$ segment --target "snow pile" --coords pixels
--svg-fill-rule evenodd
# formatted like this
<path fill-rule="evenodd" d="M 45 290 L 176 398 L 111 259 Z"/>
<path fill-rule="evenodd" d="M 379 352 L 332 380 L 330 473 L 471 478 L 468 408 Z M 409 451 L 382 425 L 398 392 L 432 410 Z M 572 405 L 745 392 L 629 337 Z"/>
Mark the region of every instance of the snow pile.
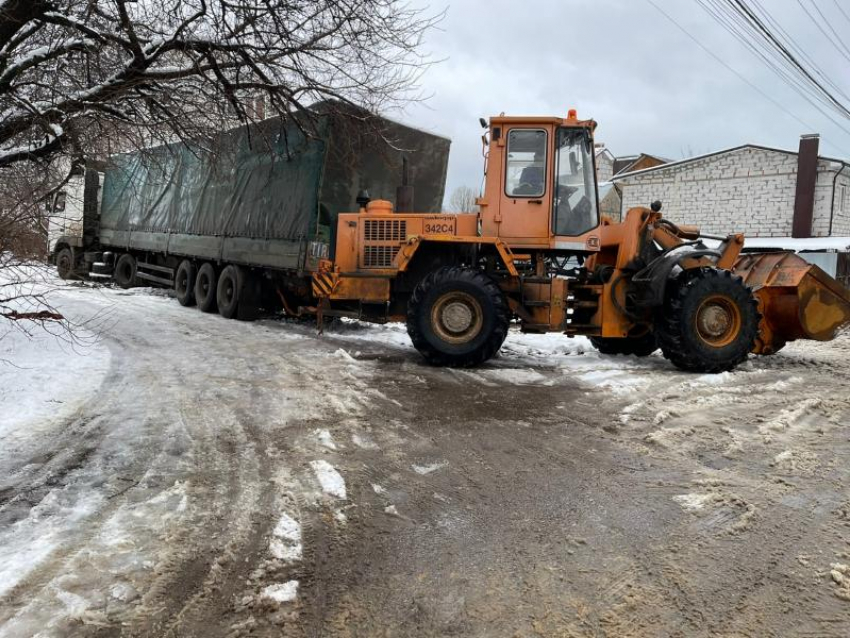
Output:
<path fill-rule="evenodd" d="M 109 370 L 110 356 L 108 349 L 90 333 L 80 329 L 73 335 L 61 333 L 55 335 L 31 322 L 26 322 L 29 335 L 8 321 L 0 320 L 0 412 L 0 459 L 14 451 L 16 438 L 31 438 L 34 431 L 46 429 L 76 412 L 97 391 Z"/>
<path fill-rule="evenodd" d="M 449 464 L 445 461 L 437 462 L 426 465 L 412 465 L 412 469 L 418 474 L 422 475 L 426 475 L 434 472 L 447 466 Z"/>
<path fill-rule="evenodd" d="M 333 439 L 331 433 L 326 429 L 321 429 L 315 431 L 317 438 L 322 446 L 328 449 L 332 450 L 336 450 L 337 446 Z"/>
<path fill-rule="evenodd" d="M 540 369 L 548 369 L 571 375 L 587 385 L 608 388 L 618 392 L 630 392 L 647 386 L 651 381 L 645 373 L 669 366 L 659 355 L 643 358 L 631 356 L 608 356 L 599 354 L 585 337 L 570 338 L 560 333 L 536 334 L 524 334 L 512 327 L 498 356 L 479 368 L 461 371 L 461 373 L 471 375 L 484 384 L 512 383 L 518 385 L 552 385 L 560 381 L 556 376 L 542 374 Z M 346 319 L 335 325 L 332 332 L 343 339 L 379 343 L 383 346 L 391 345 L 415 354 L 404 324 L 392 323 L 378 325 Z"/>
<path fill-rule="evenodd" d="M 284 583 L 276 583 L 265 587 L 262 591 L 262 597 L 279 603 L 290 602 L 294 600 L 297 596 L 299 581 L 295 580 L 291 580 Z"/>
<path fill-rule="evenodd" d="M 680 504 L 682 508 L 688 511 L 696 511 L 704 509 L 707 504 L 716 500 L 717 496 L 711 493 L 703 494 L 690 493 L 688 494 L 678 495 L 673 497 L 673 500 Z"/>
<path fill-rule="evenodd" d="M 803 238 L 781 237 L 745 237 L 745 248 L 756 248 L 763 249 L 774 248 L 779 250 L 806 251 L 819 251 L 828 250 L 847 251 L 850 247 L 850 237 L 821 237 Z"/>
<path fill-rule="evenodd" d="M 83 494 L 73 489 L 52 491 L 35 506 L 30 511 L 28 516 L 0 530 L 0 598 L 6 594 L 68 540 L 73 530 L 101 508 L 106 497 L 103 492 L 87 492 Z"/>
<path fill-rule="evenodd" d="M 270 551 L 275 558 L 289 562 L 297 561 L 301 559 L 303 550 L 301 538 L 301 527 L 299 523 L 287 514 L 283 512 L 273 532 L 273 537 L 270 543 Z"/>
<path fill-rule="evenodd" d="M 324 460 L 314 460 L 310 464 L 321 486 L 323 492 L 336 498 L 343 500 L 347 499 L 346 486 L 345 481 L 339 473 L 331 464 Z"/>

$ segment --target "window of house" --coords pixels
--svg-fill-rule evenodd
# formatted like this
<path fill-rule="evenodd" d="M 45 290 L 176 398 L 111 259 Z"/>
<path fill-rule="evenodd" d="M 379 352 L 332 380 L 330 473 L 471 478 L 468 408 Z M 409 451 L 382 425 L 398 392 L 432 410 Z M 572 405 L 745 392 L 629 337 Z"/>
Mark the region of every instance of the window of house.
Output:
<path fill-rule="evenodd" d="M 547 135 L 545 130 L 537 129 L 511 129 L 508 135 L 507 146 L 506 179 L 505 193 L 510 197 L 541 197 L 545 193 L 547 150 Z"/>
<path fill-rule="evenodd" d="M 841 185 L 837 187 L 836 198 L 838 204 L 837 206 L 839 214 L 844 214 L 848 212 L 847 189 L 845 185 Z"/>

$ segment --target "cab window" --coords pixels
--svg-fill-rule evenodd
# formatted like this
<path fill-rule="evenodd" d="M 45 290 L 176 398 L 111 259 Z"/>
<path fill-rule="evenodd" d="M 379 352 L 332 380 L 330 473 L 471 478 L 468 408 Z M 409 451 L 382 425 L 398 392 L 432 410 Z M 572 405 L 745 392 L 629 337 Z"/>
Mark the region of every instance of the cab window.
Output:
<path fill-rule="evenodd" d="M 590 135 L 585 129 L 571 128 L 560 128 L 556 133 L 554 201 L 554 225 L 556 235 L 577 236 L 589 231 L 598 225 L 599 221 L 592 140 Z"/>
<path fill-rule="evenodd" d="M 547 134 L 545 130 L 537 129 L 511 129 L 508 134 L 507 147 L 506 180 L 505 192 L 508 197 L 542 197 L 545 191 L 547 150 Z"/>

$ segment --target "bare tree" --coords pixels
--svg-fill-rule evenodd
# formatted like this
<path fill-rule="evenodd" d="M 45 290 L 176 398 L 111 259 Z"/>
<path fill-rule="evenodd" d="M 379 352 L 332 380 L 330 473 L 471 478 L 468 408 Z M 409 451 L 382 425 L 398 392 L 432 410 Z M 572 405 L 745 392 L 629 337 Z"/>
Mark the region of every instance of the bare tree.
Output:
<path fill-rule="evenodd" d="M 478 207 L 476 203 L 477 195 L 476 190 L 468 186 L 460 186 L 453 191 L 450 197 L 449 203 L 451 211 L 460 213 L 467 212 L 478 212 Z"/>
<path fill-rule="evenodd" d="M 183 139 L 219 129 L 223 117 L 245 121 L 270 113 L 286 116 L 294 112 L 306 112 L 310 103 L 327 97 L 372 109 L 415 97 L 416 83 L 426 61 L 419 52 L 423 34 L 435 21 L 394 0 L 0 0 L 0 168 L 19 161 L 46 159 L 60 151 L 84 158 L 100 136 L 130 135 L 143 126 L 151 141 Z M 258 97 L 264 98 L 262 109 L 257 107 Z"/>
<path fill-rule="evenodd" d="M 205 137 L 224 127 L 277 115 L 284 122 L 295 119 L 301 127 L 310 121 L 312 103 L 323 100 L 373 111 L 419 98 L 418 80 L 429 60 L 421 51 L 422 37 L 437 20 L 399 0 L 0 0 L 0 255 L 0 271 L 25 264 L 39 252 L 32 248 L 43 234 L 44 206 L 81 163 L 113 152 Z M 0 295 L 0 307 L 11 313 L 7 301 L 21 295 Z M 364 112 L 346 108 L 347 114 Z"/>

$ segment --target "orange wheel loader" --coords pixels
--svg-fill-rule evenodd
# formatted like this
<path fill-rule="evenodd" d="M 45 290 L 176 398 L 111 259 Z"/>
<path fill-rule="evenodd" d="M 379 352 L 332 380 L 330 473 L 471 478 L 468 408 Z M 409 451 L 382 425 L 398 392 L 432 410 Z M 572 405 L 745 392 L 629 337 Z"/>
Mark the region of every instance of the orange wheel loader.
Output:
<path fill-rule="evenodd" d="M 717 237 L 702 235 L 699 229 L 662 218 L 660 201 L 647 208 L 631 208 L 619 224 L 599 217 L 594 151 L 594 120 L 580 120 L 572 110 L 567 117 L 491 117 L 485 137 L 486 183 L 475 214 L 422 214 L 394 211 L 392 202 L 358 197 L 359 212 L 339 214 L 331 259 L 321 261 L 312 278 L 312 300 L 303 309 L 324 316 L 347 316 L 374 321 L 405 321 L 413 345 L 433 365 L 476 366 L 497 354 L 514 319 L 524 332 L 560 332 L 569 336 L 584 335 L 603 353 L 645 356 L 658 350 L 677 367 L 689 371 L 714 373 L 733 369 L 752 353 L 770 355 L 794 339 L 830 340 L 850 318 L 850 292 L 818 268 L 791 253 L 741 254 L 745 238 L 740 234 Z M 401 187 L 398 201 L 408 195 Z"/>

